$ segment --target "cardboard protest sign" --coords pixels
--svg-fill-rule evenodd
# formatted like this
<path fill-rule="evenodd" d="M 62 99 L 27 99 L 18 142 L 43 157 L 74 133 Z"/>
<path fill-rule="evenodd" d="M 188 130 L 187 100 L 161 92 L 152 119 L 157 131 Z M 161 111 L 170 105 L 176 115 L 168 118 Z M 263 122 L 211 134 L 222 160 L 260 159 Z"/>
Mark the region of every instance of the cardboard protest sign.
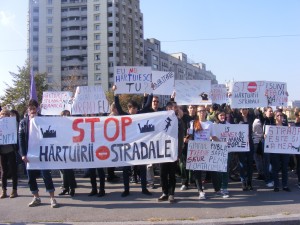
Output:
<path fill-rule="evenodd" d="M 0 118 L 0 145 L 16 144 L 17 142 L 18 137 L 17 132 L 17 127 L 16 118 L 14 117 L 3 117 L 5 118 Z"/>
<path fill-rule="evenodd" d="M 190 170 L 194 170 L 213 171 L 227 172 L 227 161 L 228 159 L 227 144 L 223 142 L 198 141 L 189 141 L 188 146 L 187 158 L 186 165 L 186 169 Z"/>
<path fill-rule="evenodd" d="M 227 146 L 228 152 L 245 152 L 250 151 L 249 142 L 249 132 L 248 125 L 246 124 L 214 124 L 214 128 L 216 136 L 221 140 L 219 141 L 226 142 Z"/>
<path fill-rule="evenodd" d="M 290 126 L 292 127 L 282 126 L 273 126 L 267 125 L 266 128 L 265 133 L 266 135 L 264 145 L 264 152 L 267 153 L 296 154 L 300 154 L 300 127 Z"/>
<path fill-rule="evenodd" d="M 283 82 L 275 82 L 267 81 L 266 84 L 266 93 L 269 107 L 270 106 L 287 106 L 288 99 L 287 90 L 287 84 Z"/>
<path fill-rule="evenodd" d="M 114 92 L 117 94 L 135 94 L 152 93 L 151 82 L 152 84 L 152 74 L 151 67 L 144 67 L 116 66 L 114 70 L 114 83 L 117 87 L 116 91 Z"/>
<path fill-rule="evenodd" d="M 174 89 L 174 76 L 175 78 L 174 72 L 167 71 L 152 71 L 152 80 L 154 85 L 153 94 L 156 95 L 171 95 Z"/>
<path fill-rule="evenodd" d="M 44 115 L 60 115 L 60 113 L 64 110 L 69 110 L 71 113 L 72 97 L 72 92 L 65 91 L 57 92 L 51 92 L 47 91 L 49 92 L 43 92 L 43 96 L 41 106 L 41 114 Z"/>
<path fill-rule="evenodd" d="M 78 86 L 76 90 L 72 106 L 71 114 L 74 115 L 85 115 L 89 114 L 108 113 L 109 111 L 109 105 L 104 92 L 101 86 L 100 85 L 97 85 L 93 86 Z"/>
<path fill-rule="evenodd" d="M 30 163 L 26 165 L 28 169 L 56 169 L 79 168 L 91 168 L 114 167 L 151 164 L 154 163 L 171 162 L 177 160 L 178 140 L 178 119 L 173 111 L 164 111 L 153 113 L 132 115 L 111 117 L 36 117 L 32 119 L 30 125 L 29 144 L 27 157 Z"/>
<path fill-rule="evenodd" d="M 250 108 L 263 107 L 267 106 L 267 98 L 265 94 L 266 88 L 265 81 L 247 81 L 243 82 L 235 82 L 231 83 L 229 90 L 231 94 L 229 101 L 232 108 Z"/>
<path fill-rule="evenodd" d="M 176 101 L 178 105 L 187 105 L 191 104 L 195 105 L 204 104 L 210 104 L 212 103 L 210 95 L 211 91 L 211 81 L 209 80 L 175 80 Z"/>
<path fill-rule="evenodd" d="M 227 90 L 225 84 L 212 84 L 211 89 L 211 97 L 212 103 L 216 103 L 222 105 L 220 104 L 227 103 L 228 103 Z"/>

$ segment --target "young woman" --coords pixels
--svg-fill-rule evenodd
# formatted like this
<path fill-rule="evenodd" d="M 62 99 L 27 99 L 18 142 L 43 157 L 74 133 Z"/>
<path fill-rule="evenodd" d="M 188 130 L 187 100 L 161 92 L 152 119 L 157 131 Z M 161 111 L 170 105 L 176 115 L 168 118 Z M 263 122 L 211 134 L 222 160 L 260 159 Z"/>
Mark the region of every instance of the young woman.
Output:
<path fill-rule="evenodd" d="M 211 139 L 214 141 L 219 141 L 219 140 L 215 135 L 215 133 L 213 129 L 213 124 L 211 121 L 207 121 L 207 112 L 205 108 L 206 107 L 201 105 L 197 107 L 197 115 L 196 119 L 190 122 L 190 126 L 188 130 L 188 139 L 185 139 L 186 142 L 190 139 L 201 141 L 210 141 Z M 194 170 L 193 173 L 193 177 L 194 175 L 196 185 L 199 193 L 199 199 L 206 199 L 205 192 L 204 194 L 202 183 L 202 171 L 198 170 Z"/>

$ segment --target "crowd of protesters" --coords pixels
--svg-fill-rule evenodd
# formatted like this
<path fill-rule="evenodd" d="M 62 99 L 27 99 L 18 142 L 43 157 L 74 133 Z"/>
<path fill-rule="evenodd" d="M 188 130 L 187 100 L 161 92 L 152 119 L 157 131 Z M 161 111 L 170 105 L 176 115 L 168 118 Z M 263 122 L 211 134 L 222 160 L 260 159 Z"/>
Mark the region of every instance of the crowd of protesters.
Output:
<path fill-rule="evenodd" d="M 151 95 L 145 95 L 143 105 L 139 106 L 136 101 L 129 101 L 126 110 L 121 107 L 118 95 L 114 96 L 114 102 L 111 106 L 109 116 L 131 115 L 143 113 L 152 113 L 165 110 L 173 110 L 178 119 L 178 150 L 178 161 L 156 164 L 122 167 L 124 190 L 120 197 L 127 197 L 130 193 L 130 182 L 140 183 L 142 194 L 149 196 L 153 195 L 149 190 L 158 186 L 155 182 L 154 174 L 159 171 L 162 194 L 157 200 L 173 203 L 175 199 L 176 181 L 176 172 L 180 178 L 181 185 L 179 189 L 181 191 L 196 187 L 197 195 L 200 200 L 206 199 L 204 188 L 205 183 L 211 181 L 215 194 L 224 198 L 229 198 L 230 181 L 232 164 L 238 163 L 238 170 L 242 191 L 253 191 L 253 172 L 256 167 L 258 180 L 263 180 L 267 188 L 273 188 L 274 192 L 282 191 L 291 192 L 288 180 L 288 169 L 292 161 L 298 176 L 298 185 L 300 189 L 300 155 L 295 155 L 268 153 L 264 153 L 263 145 L 266 125 L 279 126 L 288 126 L 287 118 L 282 109 L 278 107 L 274 113 L 272 107 L 251 109 L 247 108 L 239 109 L 232 109 L 226 104 L 221 105 L 215 104 L 209 106 L 199 105 L 178 106 L 174 100 L 175 95 L 171 96 L 170 100 L 165 106 L 159 105 L 159 97 Z M 228 154 L 228 172 L 203 171 L 198 170 L 192 171 L 186 170 L 186 163 L 189 140 L 208 141 L 220 141 L 214 130 L 213 124 L 247 124 L 249 129 L 249 140 L 250 152 L 232 152 Z M 18 197 L 17 188 L 18 184 L 17 167 L 21 157 L 25 165 L 29 161 L 27 160 L 30 120 L 39 115 L 37 101 L 30 100 L 27 109 L 27 113 L 21 121 L 17 112 L 3 107 L 0 113 L 0 118 L 13 116 L 17 118 L 18 130 L 18 143 L 13 145 L 0 145 L 1 167 L 1 178 L 2 190 L 0 198 L 13 198 Z M 59 206 L 54 195 L 55 188 L 52 179 L 51 170 L 27 170 L 29 188 L 33 196 L 33 200 L 29 203 L 28 207 L 34 207 L 42 204 L 36 179 L 41 175 L 50 196 L 50 204 L 53 209 Z M 101 197 L 105 196 L 105 181 L 118 181 L 119 177 L 115 175 L 115 168 L 92 168 L 86 170 L 86 176 L 90 177 L 91 191 L 88 195 Z M 69 195 L 74 198 L 77 185 L 73 169 L 61 169 L 62 179 L 62 189 L 59 195 Z M 300 109 L 295 109 L 295 126 L 300 126 Z M 8 172 L 12 180 L 12 189 L 9 196 L 7 191 Z M 70 112 L 66 110 L 61 113 L 61 116 L 70 116 Z M 97 173 L 99 180 L 99 186 L 96 185 Z M 279 176 L 280 170 L 282 178 L 280 185 Z M 84 115 L 88 117 L 97 115 Z M 114 86 L 113 91 L 118 87 Z M 105 172 L 107 171 L 107 178 Z"/>

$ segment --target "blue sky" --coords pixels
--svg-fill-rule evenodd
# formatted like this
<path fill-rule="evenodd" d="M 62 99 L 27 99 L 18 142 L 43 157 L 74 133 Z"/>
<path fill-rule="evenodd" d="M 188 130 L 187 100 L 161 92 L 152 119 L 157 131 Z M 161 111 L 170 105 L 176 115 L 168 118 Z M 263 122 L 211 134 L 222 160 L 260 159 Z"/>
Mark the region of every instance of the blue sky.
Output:
<path fill-rule="evenodd" d="M 287 82 L 290 101 L 300 99 L 300 94 L 298 81 L 300 77 L 300 70 L 298 66 L 300 62 L 300 0 L 194 0 L 140 0 L 141 8 L 144 15 L 144 38 L 155 38 L 161 41 L 162 50 L 168 53 L 183 52 L 194 62 L 202 62 L 206 64 L 206 68 L 214 73 L 220 83 L 230 80 L 240 81 L 263 80 Z M 25 66 L 27 42 L 27 20 L 28 0 L 5 0 L 0 2 L 0 60 L 1 64 L 0 71 L 0 95 L 2 95 L 4 87 L 3 82 L 11 83 L 11 77 L 7 71 L 18 72 L 17 66 Z"/>

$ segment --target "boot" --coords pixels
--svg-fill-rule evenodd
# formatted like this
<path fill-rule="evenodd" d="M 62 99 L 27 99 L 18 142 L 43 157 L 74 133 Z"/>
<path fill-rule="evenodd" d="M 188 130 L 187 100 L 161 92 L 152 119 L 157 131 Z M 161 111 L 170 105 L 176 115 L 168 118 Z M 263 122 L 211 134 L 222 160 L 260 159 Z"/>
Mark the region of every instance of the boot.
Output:
<path fill-rule="evenodd" d="M 0 197 L 2 199 L 8 197 L 7 195 L 7 191 L 6 190 L 2 190 L 2 193 Z"/>
<path fill-rule="evenodd" d="M 16 189 L 13 189 L 10 195 L 10 198 L 13 198 L 18 197 L 18 194 Z"/>

